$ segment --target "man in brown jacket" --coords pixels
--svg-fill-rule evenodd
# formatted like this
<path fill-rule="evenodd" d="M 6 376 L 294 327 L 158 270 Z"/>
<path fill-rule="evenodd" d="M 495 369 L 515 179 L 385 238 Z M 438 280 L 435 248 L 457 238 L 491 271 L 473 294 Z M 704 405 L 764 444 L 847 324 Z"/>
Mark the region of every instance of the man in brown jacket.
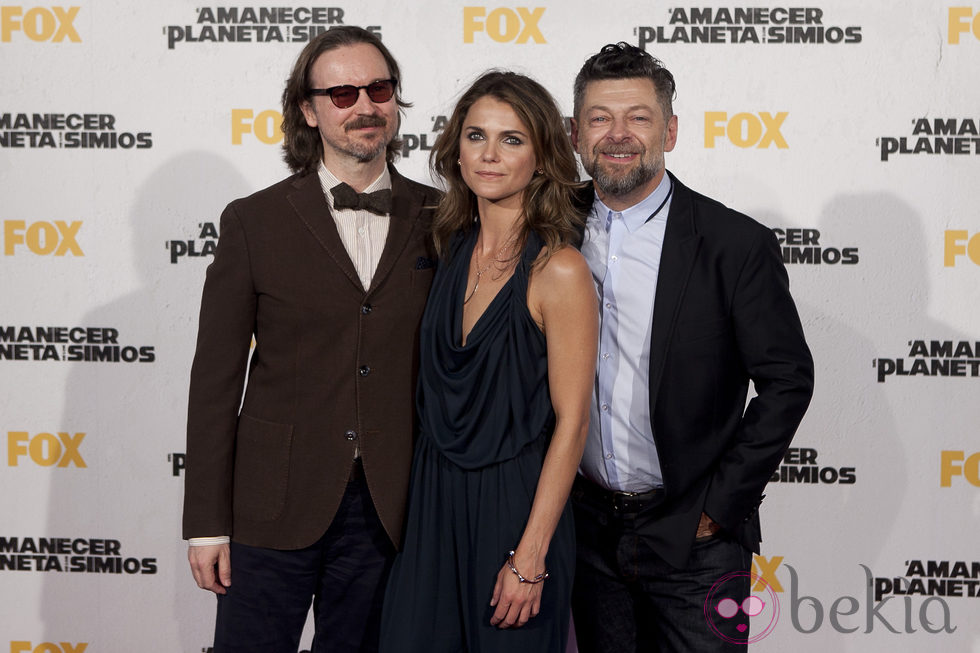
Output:
<path fill-rule="evenodd" d="M 220 241 L 204 287 L 196 353 L 191 374 L 183 534 L 190 541 L 189 562 L 198 585 L 219 595 L 214 651 L 295 652 L 312 599 L 316 623 L 313 651 L 368 651 L 377 649 L 377 625 L 388 567 L 400 540 L 411 454 L 418 325 L 432 277 L 434 257 L 426 232 L 438 192 L 404 178 L 390 165 L 397 151 L 400 99 L 398 64 L 376 36 L 357 27 L 340 27 L 317 36 L 301 52 L 283 94 L 285 160 L 295 175 L 232 204 L 222 213 Z"/>

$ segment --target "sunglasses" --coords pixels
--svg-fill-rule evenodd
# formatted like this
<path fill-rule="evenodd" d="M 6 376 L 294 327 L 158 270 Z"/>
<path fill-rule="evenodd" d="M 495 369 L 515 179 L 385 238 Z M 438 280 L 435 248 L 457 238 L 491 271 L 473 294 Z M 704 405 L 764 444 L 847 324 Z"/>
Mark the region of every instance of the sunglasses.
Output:
<path fill-rule="evenodd" d="M 363 86 L 341 85 L 323 89 L 309 89 L 307 93 L 311 96 L 328 96 L 336 107 L 341 109 L 348 108 L 357 103 L 361 89 L 365 89 L 370 101 L 377 103 L 386 103 L 393 97 L 397 83 L 397 79 L 388 79 L 386 80 L 379 80 Z"/>
<path fill-rule="evenodd" d="M 737 602 L 730 598 L 723 599 L 717 604 L 716 608 L 719 614 L 726 619 L 734 617 L 740 608 L 744 614 L 750 617 L 760 615 L 766 605 L 761 599 L 753 595 L 751 595 L 744 600 L 740 606 Z"/>

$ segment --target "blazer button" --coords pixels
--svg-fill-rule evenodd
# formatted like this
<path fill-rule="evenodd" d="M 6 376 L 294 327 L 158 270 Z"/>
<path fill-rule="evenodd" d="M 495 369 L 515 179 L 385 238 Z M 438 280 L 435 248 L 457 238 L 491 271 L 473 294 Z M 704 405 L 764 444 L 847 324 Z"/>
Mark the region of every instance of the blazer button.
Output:
<path fill-rule="evenodd" d="M 356 432 L 352 430 L 349 430 L 345 432 L 345 436 L 347 440 L 352 441 L 356 440 L 357 436 Z"/>
<path fill-rule="evenodd" d="M 359 372 L 360 376 L 365 377 L 369 375 L 371 371 L 370 367 L 365 365 L 359 368 Z"/>
<path fill-rule="evenodd" d="M 364 304 L 361 308 L 361 312 L 363 315 L 367 315 L 371 313 L 374 307 L 370 304 Z"/>

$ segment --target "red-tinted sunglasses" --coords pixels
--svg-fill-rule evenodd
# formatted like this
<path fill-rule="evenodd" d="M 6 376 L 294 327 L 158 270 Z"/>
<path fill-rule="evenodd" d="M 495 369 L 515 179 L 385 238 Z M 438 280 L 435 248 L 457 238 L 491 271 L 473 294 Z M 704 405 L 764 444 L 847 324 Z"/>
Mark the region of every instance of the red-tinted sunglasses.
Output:
<path fill-rule="evenodd" d="M 360 86 L 348 85 L 341 85 L 323 89 L 308 89 L 308 96 L 328 96 L 336 107 L 342 109 L 352 107 L 358 100 L 360 90 L 365 89 L 370 100 L 376 103 L 386 103 L 393 97 L 397 83 L 397 79 L 388 79 L 375 81 L 367 85 Z"/>

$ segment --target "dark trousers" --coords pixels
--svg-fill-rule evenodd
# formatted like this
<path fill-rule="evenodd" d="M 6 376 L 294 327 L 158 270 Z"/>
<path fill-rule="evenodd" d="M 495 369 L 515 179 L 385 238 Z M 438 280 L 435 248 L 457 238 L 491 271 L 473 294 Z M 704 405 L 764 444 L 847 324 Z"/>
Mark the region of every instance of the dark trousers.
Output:
<path fill-rule="evenodd" d="M 580 477 L 572 494 L 578 547 L 576 572 L 572 601 L 577 644 L 581 653 L 690 653 L 747 651 L 748 617 L 740 611 L 734 617 L 722 618 L 715 606 L 725 598 L 733 599 L 739 606 L 750 593 L 751 552 L 722 534 L 696 541 L 687 566 L 683 569 L 674 568 L 653 551 L 635 527 L 637 514 L 610 509 L 582 495 Z M 657 510 L 655 505 L 643 510 Z"/>
<path fill-rule="evenodd" d="M 312 653 L 377 652 L 380 616 L 387 577 L 395 552 L 375 511 L 359 462 L 357 462 L 336 516 L 324 536 L 312 546 L 298 550 L 276 550 L 231 543 L 232 583 L 225 595 L 219 595 L 214 648 L 215 653 L 296 653 L 311 602 L 314 608 L 315 634 Z"/>

